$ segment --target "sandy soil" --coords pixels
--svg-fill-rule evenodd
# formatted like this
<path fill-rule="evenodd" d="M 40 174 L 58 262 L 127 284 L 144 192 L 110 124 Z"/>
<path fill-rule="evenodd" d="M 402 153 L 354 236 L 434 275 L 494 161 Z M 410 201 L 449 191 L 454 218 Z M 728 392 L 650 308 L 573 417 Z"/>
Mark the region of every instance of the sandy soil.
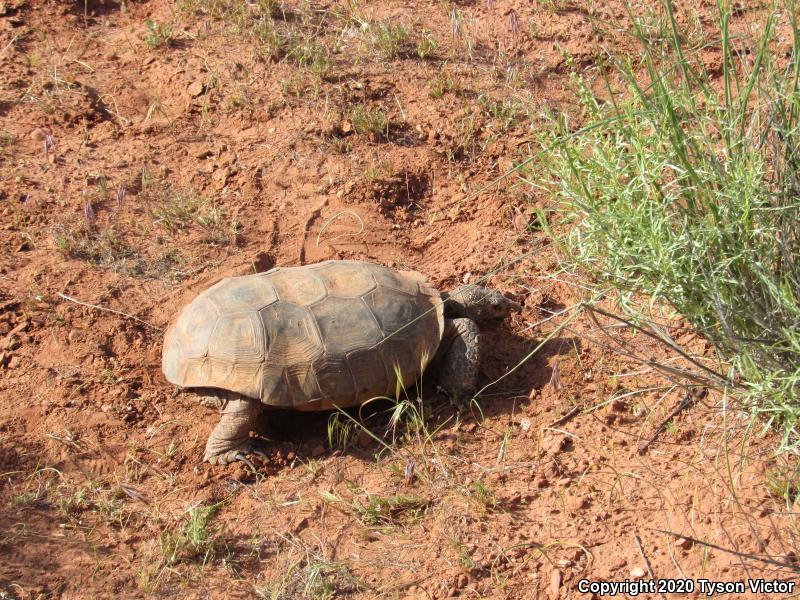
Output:
<path fill-rule="evenodd" d="M 5 0 L 0 3 L 0 456 L 0 598 L 332 598 L 579 598 L 578 580 L 672 578 L 744 581 L 750 577 L 796 579 L 793 464 L 773 454 L 778 440 L 713 392 L 696 398 L 659 433 L 657 428 L 686 396 L 672 381 L 618 349 L 676 367 L 682 363 L 656 343 L 604 317 L 565 319 L 587 295 L 579 277 L 567 274 L 533 214 L 549 198 L 508 170 L 532 154 L 547 111 L 562 112 L 578 121 L 569 73 L 590 71 L 605 52 L 628 53 L 625 5 L 614 0 L 586 10 L 562 0 L 467 2 L 255 2 L 207 0 L 82 3 Z M 269 413 L 261 431 L 269 461 L 255 475 L 239 464 L 223 468 L 201 464 L 203 445 L 218 416 L 166 383 L 160 371 L 162 332 L 183 303 L 221 277 L 334 258 L 356 258 L 420 270 L 443 289 L 490 274 L 492 284 L 525 304 L 525 312 L 488 331 L 479 410 L 434 397 L 412 407 L 394 430 L 382 405 L 364 421 L 374 437 L 352 428 L 346 445 L 328 442 L 329 414 Z M 679 17 L 700 33 L 714 21 L 710 3 L 695 3 Z M 705 342 L 676 320 L 666 329 L 691 352 L 707 353 Z M 733 27 L 744 26 L 749 12 L 741 10 Z"/>

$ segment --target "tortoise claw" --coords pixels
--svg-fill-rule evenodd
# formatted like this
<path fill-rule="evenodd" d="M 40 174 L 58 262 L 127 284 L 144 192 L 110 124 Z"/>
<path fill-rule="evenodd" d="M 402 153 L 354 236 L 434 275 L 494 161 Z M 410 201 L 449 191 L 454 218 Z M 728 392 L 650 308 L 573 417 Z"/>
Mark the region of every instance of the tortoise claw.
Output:
<path fill-rule="evenodd" d="M 250 455 L 257 457 L 262 461 L 267 462 L 269 457 L 263 452 L 252 448 L 251 444 L 246 444 L 237 448 L 217 454 L 205 456 L 205 460 L 213 465 L 226 465 L 237 461 L 245 463 L 253 472 L 257 471 L 255 463 L 247 456 Z"/>
<path fill-rule="evenodd" d="M 241 452 L 237 452 L 234 456 L 234 460 L 240 461 L 244 463 L 255 473 L 257 470 L 253 462 L 248 458 Z M 257 454 L 254 451 L 253 454 Z"/>

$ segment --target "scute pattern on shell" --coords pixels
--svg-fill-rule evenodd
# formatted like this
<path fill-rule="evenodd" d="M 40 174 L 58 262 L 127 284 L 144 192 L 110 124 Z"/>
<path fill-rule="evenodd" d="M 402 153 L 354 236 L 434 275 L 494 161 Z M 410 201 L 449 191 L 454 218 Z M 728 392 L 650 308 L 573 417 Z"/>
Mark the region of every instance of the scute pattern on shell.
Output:
<path fill-rule="evenodd" d="M 271 405 L 309 410 L 351 406 L 381 395 L 395 396 L 399 380 L 406 386 L 419 377 L 438 347 L 445 326 L 440 295 L 419 273 L 394 271 L 378 265 L 354 261 L 331 261 L 302 267 L 274 269 L 262 274 L 224 279 L 207 290 L 185 307 L 165 337 L 162 367 L 169 382 L 185 387 L 213 387 L 231 390 Z"/>

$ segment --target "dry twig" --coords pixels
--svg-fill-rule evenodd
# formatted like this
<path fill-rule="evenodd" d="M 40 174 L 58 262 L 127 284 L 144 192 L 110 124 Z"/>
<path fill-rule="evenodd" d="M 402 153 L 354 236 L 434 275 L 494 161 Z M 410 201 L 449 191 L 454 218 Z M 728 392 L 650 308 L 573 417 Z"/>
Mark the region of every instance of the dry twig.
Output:
<path fill-rule="evenodd" d="M 640 554 L 644 562 L 649 576 L 651 580 L 655 580 L 654 572 L 653 571 L 650 562 L 645 553 L 640 539 L 638 535 L 634 533 L 634 540 L 636 544 Z M 660 597 L 664 600 L 666 600 L 664 594 L 658 591 Z"/>
<path fill-rule="evenodd" d="M 687 390 L 683 398 L 676 408 L 672 410 L 663 421 L 659 425 L 654 433 L 645 443 L 641 445 L 637 451 L 639 455 L 643 455 L 666 427 L 671 420 L 681 412 L 687 409 L 697 401 L 706 396 L 707 388 L 695 388 Z"/>
<path fill-rule="evenodd" d="M 112 309 L 84 302 L 80 301 L 76 299 L 61 293 L 57 293 L 58 296 L 66 300 L 82 306 L 122 316 L 133 320 L 146 326 L 162 333 L 164 330 L 145 321 L 133 315 Z"/>

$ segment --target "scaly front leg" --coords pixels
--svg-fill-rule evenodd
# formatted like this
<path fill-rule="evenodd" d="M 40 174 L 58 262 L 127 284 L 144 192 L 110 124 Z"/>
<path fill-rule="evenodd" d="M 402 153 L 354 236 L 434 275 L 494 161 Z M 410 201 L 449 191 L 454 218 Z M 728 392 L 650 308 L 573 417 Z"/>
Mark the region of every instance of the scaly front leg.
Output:
<path fill-rule="evenodd" d="M 223 397 L 220 403 L 220 420 L 209 437 L 205 448 L 204 459 L 213 465 L 224 465 L 238 460 L 244 462 L 254 469 L 252 462 L 247 458 L 246 454 L 254 454 L 266 460 L 266 455 L 254 449 L 249 433 L 256 428 L 262 409 L 261 401 L 243 397 L 236 394 L 226 394 L 227 398 Z"/>

